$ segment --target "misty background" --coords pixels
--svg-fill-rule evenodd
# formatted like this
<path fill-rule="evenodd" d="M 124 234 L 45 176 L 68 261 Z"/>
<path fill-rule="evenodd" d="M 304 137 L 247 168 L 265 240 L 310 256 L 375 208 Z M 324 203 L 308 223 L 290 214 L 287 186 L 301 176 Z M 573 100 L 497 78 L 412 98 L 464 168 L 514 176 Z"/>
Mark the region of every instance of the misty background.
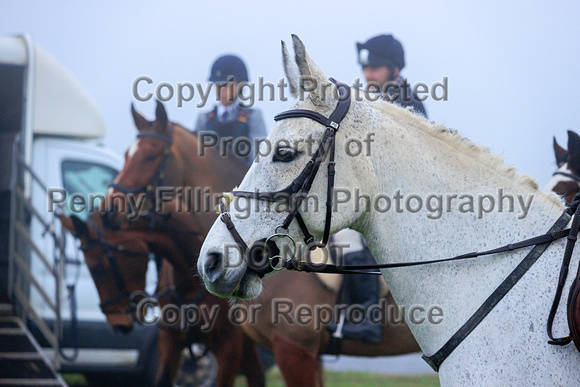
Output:
<path fill-rule="evenodd" d="M 94 3 L 66 1 L 1 1 L 0 6 L 0 34 L 28 33 L 36 43 L 53 55 L 74 74 L 95 100 L 104 117 L 107 129 L 104 143 L 121 155 L 134 139 L 135 131 L 129 111 L 131 101 L 148 119 L 154 115 L 154 101 L 138 102 L 132 96 L 131 85 L 138 76 L 149 76 L 154 83 L 143 90 L 152 92 L 159 83 L 168 82 L 176 88 L 179 82 L 206 84 L 212 62 L 223 53 L 234 53 L 242 56 L 249 70 L 250 82 L 262 78 L 275 84 L 283 75 L 279 40 L 291 41 L 290 33 L 296 34 L 303 40 L 310 55 L 326 74 L 349 84 L 356 78 L 364 79 L 356 58 L 355 43 L 381 33 L 392 33 L 404 46 L 407 64 L 402 73 L 412 83 L 423 82 L 429 85 L 449 77 L 449 100 L 443 101 L 426 100 L 425 105 L 430 119 L 461 132 L 465 136 L 501 155 L 521 172 L 534 176 L 543 187 L 555 169 L 552 135 L 565 147 L 567 142 L 566 129 L 580 130 L 580 116 L 577 108 L 580 80 L 577 71 L 580 61 L 579 24 L 580 3 L 571 1 L 542 2 L 528 1 L 469 3 L 461 1 L 428 1 L 394 2 L 387 1 L 327 2 L 302 1 L 282 2 L 257 1 L 253 2 L 146 1 L 102 2 Z M 214 94 L 204 109 L 197 109 L 198 97 L 178 108 L 176 96 L 166 104 L 170 119 L 192 128 L 199 112 L 213 109 Z M 255 107 L 262 110 L 268 129 L 273 126 L 273 116 L 289 106 L 276 97 L 275 101 L 256 102 Z"/>

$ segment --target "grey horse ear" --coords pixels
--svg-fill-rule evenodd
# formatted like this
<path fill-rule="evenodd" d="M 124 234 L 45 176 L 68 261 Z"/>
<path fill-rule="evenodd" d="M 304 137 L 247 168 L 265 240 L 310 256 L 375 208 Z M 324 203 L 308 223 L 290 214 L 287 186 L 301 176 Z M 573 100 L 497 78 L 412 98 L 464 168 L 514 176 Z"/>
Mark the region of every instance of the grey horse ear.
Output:
<path fill-rule="evenodd" d="M 334 98 L 336 86 L 330 82 L 324 74 L 308 55 L 303 43 L 294 33 L 292 36 L 296 62 L 300 74 L 299 85 L 302 90 L 311 94 L 315 101 L 321 104 L 335 104 Z"/>
<path fill-rule="evenodd" d="M 290 56 L 286 45 L 284 41 L 281 41 L 282 54 L 282 58 L 284 70 L 287 79 L 289 84 L 290 92 L 291 96 L 298 99 L 298 92 L 299 72 L 298 67 L 296 63 Z"/>

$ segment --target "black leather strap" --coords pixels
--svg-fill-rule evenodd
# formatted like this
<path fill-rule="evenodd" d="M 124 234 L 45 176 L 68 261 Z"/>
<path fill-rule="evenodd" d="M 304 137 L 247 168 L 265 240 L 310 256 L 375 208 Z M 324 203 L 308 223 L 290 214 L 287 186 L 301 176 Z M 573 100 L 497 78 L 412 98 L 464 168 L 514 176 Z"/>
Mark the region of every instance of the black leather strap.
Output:
<path fill-rule="evenodd" d="M 547 333 L 551 340 L 547 342 L 548 344 L 561 346 L 569 344 L 572 340 L 570 335 L 560 338 L 554 338 L 552 329 L 554 320 L 560 301 L 565 283 L 568 275 L 569 267 L 577 237 L 580 225 L 580 212 L 576 211 L 574 215 L 567 242 L 560 272 L 558 284 L 552 306 L 549 313 L 547 325 Z"/>
<path fill-rule="evenodd" d="M 248 246 L 243 239 L 239 234 L 236 229 L 231 219 L 231 216 L 227 212 L 221 214 L 220 219 L 225 223 L 228 230 L 234 239 L 241 251 L 242 256 L 245 256 L 248 250 Z"/>
<path fill-rule="evenodd" d="M 334 188 L 335 165 L 334 161 L 335 155 L 335 136 L 341 122 L 346 115 L 350 107 L 350 88 L 343 84 L 338 84 L 333 78 L 329 79 L 338 86 L 339 94 L 339 100 L 335 109 L 328 118 L 317 112 L 301 109 L 297 109 L 286 111 L 275 116 L 275 121 L 291 118 L 306 118 L 311 119 L 323 125 L 327 128 L 320 144 L 315 153 L 297 178 L 285 188 L 279 191 L 265 192 L 233 191 L 231 195 L 253 199 L 272 201 L 286 201 L 289 206 L 289 212 L 282 224 L 281 228 L 288 229 L 292 221 L 296 219 L 304 236 L 304 241 L 313 248 L 322 247 L 328 242 L 330 231 L 332 212 L 332 192 Z M 329 151 L 326 212 L 324 233 L 321 243 L 312 244 L 314 238 L 308 230 L 299 212 L 300 206 L 308 194 L 325 156 Z M 244 254 L 248 251 L 248 247 L 237 231 L 222 201 L 220 205 L 222 214 L 220 218 L 226 225 L 232 236 Z"/>
<path fill-rule="evenodd" d="M 520 263 L 468 320 L 436 353 L 430 356 L 423 355 L 423 359 L 437 372 L 444 361 L 453 351 L 479 324 L 524 275 L 550 245 L 551 241 L 537 244 L 526 256 Z M 569 223 L 570 217 L 565 211 L 550 229 L 546 235 L 550 233 L 559 231 Z"/>
<path fill-rule="evenodd" d="M 110 312 L 106 310 L 106 308 L 119 302 L 129 298 L 131 294 L 132 293 L 127 290 L 126 290 L 117 295 L 99 304 L 99 308 L 100 308 L 103 314 L 123 314 L 130 313 L 130 311 L 118 311 Z"/>
<path fill-rule="evenodd" d="M 285 262 L 285 268 L 289 270 L 335 274 L 345 274 L 350 273 L 354 270 L 384 269 L 417 266 L 470 259 L 483 256 L 507 252 L 527 247 L 550 242 L 566 237 L 570 234 L 570 229 L 556 231 L 551 231 L 545 234 L 518 242 L 482 252 L 474 252 L 463 254 L 449 258 L 422 261 L 418 261 L 384 264 L 339 266 L 331 264 L 310 264 L 307 262 L 297 262 L 293 261 Z M 364 272 L 364 274 L 372 274 L 381 275 L 381 272 Z"/>
<path fill-rule="evenodd" d="M 579 183 L 580 183 L 580 177 L 571 173 L 569 173 L 561 171 L 557 171 L 553 173 L 553 176 L 560 175 L 567 177 Z"/>
<path fill-rule="evenodd" d="M 318 122 L 323 125 L 327 127 L 331 126 L 331 119 L 326 117 L 319 113 L 314 111 L 302 109 L 293 109 L 277 114 L 274 118 L 275 121 L 278 121 L 290 118 L 308 118 Z"/>

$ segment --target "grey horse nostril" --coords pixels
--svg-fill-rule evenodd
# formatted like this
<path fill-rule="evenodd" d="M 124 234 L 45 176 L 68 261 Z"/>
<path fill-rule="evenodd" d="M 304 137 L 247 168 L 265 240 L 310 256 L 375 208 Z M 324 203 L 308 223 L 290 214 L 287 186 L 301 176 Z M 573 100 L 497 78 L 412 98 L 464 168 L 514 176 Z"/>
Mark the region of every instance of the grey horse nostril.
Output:
<path fill-rule="evenodd" d="M 222 254 L 218 252 L 213 252 L 208 254 L 208 257 L 204 263 L 204 272 L 206 277 L 211 281 L 218 277 L 221 271 L 220 269 L 222 265 Z"/>

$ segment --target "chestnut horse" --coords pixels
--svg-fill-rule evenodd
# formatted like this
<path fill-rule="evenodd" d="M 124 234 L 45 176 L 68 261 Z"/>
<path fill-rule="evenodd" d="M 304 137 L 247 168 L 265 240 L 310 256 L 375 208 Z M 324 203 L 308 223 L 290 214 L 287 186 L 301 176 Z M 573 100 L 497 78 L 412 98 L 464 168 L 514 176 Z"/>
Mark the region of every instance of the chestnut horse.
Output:
<path fill-rule="evenodd" d="M 566 204 L 569 205 L 572 201 L 574 197 L 580 190 L 580 136 L 571 130 L 568 130 L 568 150 L 565 149 L 558 145 L 555 138 L 553 140 L 553 146 L 558 169 L 554 173 L 552 178 L 547 184 L 544 190 L 546 192 L 552 191 L 560 195 L 564 198 Z"/>
<path fill-rule="evenodd" d="M 129 299 L 119 294 L 119 282 L 126 281 L 127 293 L 144 290 L 147 260 L 133 255 L 145 256 L 151 250 L 157 255 L 169 257 L 169 264 L 163 264 L 159 278 L 160 289 L 165 289 L 175 283 L 181 284 L 177 292 L 171 292 L 160 299 L 161 306 L 171 301 L 169 296 L 178 294 L 187 303 L 201 293 L 202 304 L 219 306 L 218 324 L 208 335 L 194 330 L 194 340 L 203 342 L 216 355 L 219 367 L 217 384 L 221 386 L 232 386 L 240 364 L 250 386 L 264 385 L 264 373 L 254 343 L 249 341 L 238 326 L 234 326 L 227 317 L 227 302 L 206 293 L 198 278 L 191 273 L 204 236 L 216 216 L 208 200 L 213 192 L 222 192 L 239 181 L 246 168 L 234 159 L 218 171 L 213 171 L 215 165 L 221 164 L 220 156 L 215 149 L 203 151 L 198 137 L 177 124 L 169 122 L 163 105 L 158 102 L 155 121 L 148 121 L 132 107 L 132 115 L 138 131 L 137 139 L 125 154 L 125 165 L 113 183 L 100 210 L 102 217 L 91 215 L 88 225 L 76 218 L 63 218 L 64 225 L 81 237 L 85 252 L 85 259 L 97 287 L 101 301 L 106 304 L 107 322 L 118 331 L 127 331 L 133 326 L 132 313 L 117 313 L 129 310 Z M 160 329 L 158 343 L 160 356 L 156 379 L 156 385 L 170 385 L 177 372 L 180 353 L 187 343 L 185 331 Z M 152 207 L 156 201 L 154 189 L 162 185 L 173 189 L 187 199 L 161 204 L 173 210 L 175 217 L 185 216 L 193 221 L 200 232 L 188 231 L 185 235 L 172 228 L 165 220 L 161 221 L 159 208 Z M 118 257 L 120 274 L 112 272 L 108 253 Z M 198 209 L 202 194 L 206 211 L 180 212 L 194 206 Z M 112 250 L 108 245 L 128 248 L 139 254 Z M 147 222 L 136 214 L 144 212 L 150 215 Z M 188 191 L 190 186 L 199 187 L 198 191 Z M 170 258 L 186 253 L 180 260 Z M 149 230 L 146 234 L 136 231 Z"/>

